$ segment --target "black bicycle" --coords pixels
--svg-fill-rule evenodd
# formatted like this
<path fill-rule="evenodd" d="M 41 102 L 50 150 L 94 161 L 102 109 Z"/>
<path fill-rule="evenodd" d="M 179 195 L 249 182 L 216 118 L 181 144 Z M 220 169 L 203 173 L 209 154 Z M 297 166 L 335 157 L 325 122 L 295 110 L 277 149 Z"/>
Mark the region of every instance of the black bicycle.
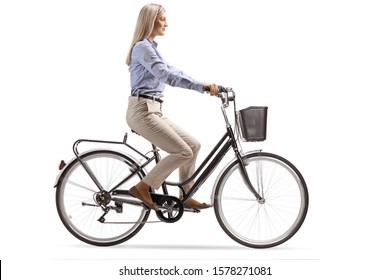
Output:
<path fill-rule="evenodd" d="M 308 209 L 309 198 L 306 184 L 300 172 L 292 163 L 280 156 L 260 151 L 241 152 L 241 141 L 262 141 L 266 140 L 267 107 L 252 106 L 237 112 L 234 91 L 230 88 L 222 88 L 218 96 L 222 101 L 222 111 L 226 125 L 226 132 L 210 153 L 197 169 L 191 178 L 183 182 L 164 182 L 160 193 L 151 192 L 152 199 L 161 210 L 156 212 L 159 221 L 147 221 L 151 210 L 146 205 L 129 194 L 128 190 L 145 176 L 147 166 L 160 160 L 159 150 L 152 143 L 152 150 L 145 154 L 139 151 L 127 143 L 127 133 L 121 142 L 82 139 L 75 141 L 73 148 L 76 157 L 66 164 L 62 159 L 59 167 L 60 171 L 55 184 L 57 210 L 62 222 L 69 232 L 82 241 L 96 246 L 110 246 L 125 242 L 139 232 L 147 222 L 177 222 L 185 212 L 199 213 L 199 209 L 188 209 L 183 206 L 186 201 L 194 195 L 212 173 L 231 148 L 235 155 L 232 161 L 224 167 L 216 180 L 212 193 L 211 200 L 218 221 L 223 230 L 234 240 L 243 245 L 255 248 L 266 248 L 282 244 L 293 236 L 304 222 Z M 125 146 L 127 152 L 110 148 L 101 148 L 78 153 L 78 145 L 83 142 Z M 169 194 L 168 187 L 175 186 L 183 190 L 182 186 L 194 180 L 193 187 L 180 199 Z M 231 101 L 234 105 L 235 126 L 230 124 L 226 111 Z"/>

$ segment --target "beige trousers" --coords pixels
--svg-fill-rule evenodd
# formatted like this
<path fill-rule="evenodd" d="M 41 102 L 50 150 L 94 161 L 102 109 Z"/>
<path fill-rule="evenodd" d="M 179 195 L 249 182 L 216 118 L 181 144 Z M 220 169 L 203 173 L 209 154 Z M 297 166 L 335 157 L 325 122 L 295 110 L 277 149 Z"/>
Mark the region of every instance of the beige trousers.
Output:
<path fill-rule="evenodd" d="M 179 179 L 181 182 L 189 178 L 195 172 L 196 159 L 200 149 L 200 143 L 192 136 L 163 115 L 161 109 L 161 103 L 147 99 L 135 97 L 129 97 L 128 107 L 126 117 L 127 122 L 131 129 L 132 129 L 162 150 L 170 154 L 162 159 L 142 180 L 154 189 L 158 189 L 170 174 L 179 167 Z M 193 181 L 191 183 L 183 187 L 186 192 L 191 188 Z"/>

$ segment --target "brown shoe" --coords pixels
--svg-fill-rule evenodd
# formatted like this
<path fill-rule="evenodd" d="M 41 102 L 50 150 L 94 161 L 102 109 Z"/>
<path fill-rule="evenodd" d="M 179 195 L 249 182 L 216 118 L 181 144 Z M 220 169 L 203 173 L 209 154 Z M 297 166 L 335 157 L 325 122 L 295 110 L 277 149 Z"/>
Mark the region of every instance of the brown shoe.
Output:
<path fill-rule="evenodd" d="M 185 208 L 189 208 L 202 209 L 206 209 L 211 207 L 211 205 L 210 204 L 198 202 L 198 201 L 192 198 L 190 198 L 184 205 Z"/>
<path fill-rule="evenodd" d="M 154 211 L 159 211 L 159 208 L 153 202 L 150 195 L 148 190 L 146 190 L 146 191 L 141 188 L 139 189 L 135 186 L 133 186 L 129 191 L 130 194 L 136 198 L 142 201 L 145 205 L 151 209 L 156 210 Z"/>

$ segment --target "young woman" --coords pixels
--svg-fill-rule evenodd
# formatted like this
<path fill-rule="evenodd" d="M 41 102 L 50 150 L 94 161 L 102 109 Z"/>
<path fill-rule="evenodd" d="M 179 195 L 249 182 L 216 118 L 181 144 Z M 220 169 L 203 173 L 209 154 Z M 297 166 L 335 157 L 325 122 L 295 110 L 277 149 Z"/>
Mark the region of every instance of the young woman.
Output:
<path fill-rule="evenodd" d="M 156 165 L 140 182 L 129 190 L 130 194 L 144 202 L 150 208 L 158 211 L 158 207 L 153 202 L 149 192 L 150 188 L 158 189 L 166 179 L 175 169 L 179 168 L 179 180 L 183 181 L 187 179 L 194 173 L 196 160 L 201 144 L 192 136 L 163 115 L 161 110 L 163 93 L 165 85 L 189 89 L 204 93 L 206 87 L 212 96 L 218 94 L 218 86 L 215 84 L 203 83 L 195 80 L 188 75 L 168 64 L 162 57 L 157 48 L 156 37 L 164 35 L 167 24 L 165 9 L 161 5 L 149 4 L 143 7 L 140 12 L 126 62 L 129 67 L 131 82 L 131 91 L 126 118 L 130 128 L 169 154 Z M 199 202 L 191 198 L 184 206 L 188 208 L 204 209 L 211 206 L 207 204 Z M 189 191 L 193 182 L 183 187 L 185 191 Z"/>

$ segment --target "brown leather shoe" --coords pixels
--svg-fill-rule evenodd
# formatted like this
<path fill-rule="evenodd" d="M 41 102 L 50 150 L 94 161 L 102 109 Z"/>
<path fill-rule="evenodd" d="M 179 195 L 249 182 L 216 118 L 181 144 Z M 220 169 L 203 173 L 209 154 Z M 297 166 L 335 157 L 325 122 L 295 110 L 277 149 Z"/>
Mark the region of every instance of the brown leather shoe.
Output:
<path fill-rule="evenodd" d="M 159 211 L 159 208 L 153 202 L 150 195 L 148 190 L 139 189 L 135 186 L 133 186 L 129 191 L 130 194 L 136 198 L 142 201 L 145 205 L 151 209 L 156 210 L 154 211 Z"/>
<path fill-rule="evenodd" d="M 202 209 L 206 209 L 211 207 L 211 205 L 210 204 L 198 202 L 198 201 L 192 198 L 190 198 L 184 205 L 185 208 L 189 208 Z"/>

